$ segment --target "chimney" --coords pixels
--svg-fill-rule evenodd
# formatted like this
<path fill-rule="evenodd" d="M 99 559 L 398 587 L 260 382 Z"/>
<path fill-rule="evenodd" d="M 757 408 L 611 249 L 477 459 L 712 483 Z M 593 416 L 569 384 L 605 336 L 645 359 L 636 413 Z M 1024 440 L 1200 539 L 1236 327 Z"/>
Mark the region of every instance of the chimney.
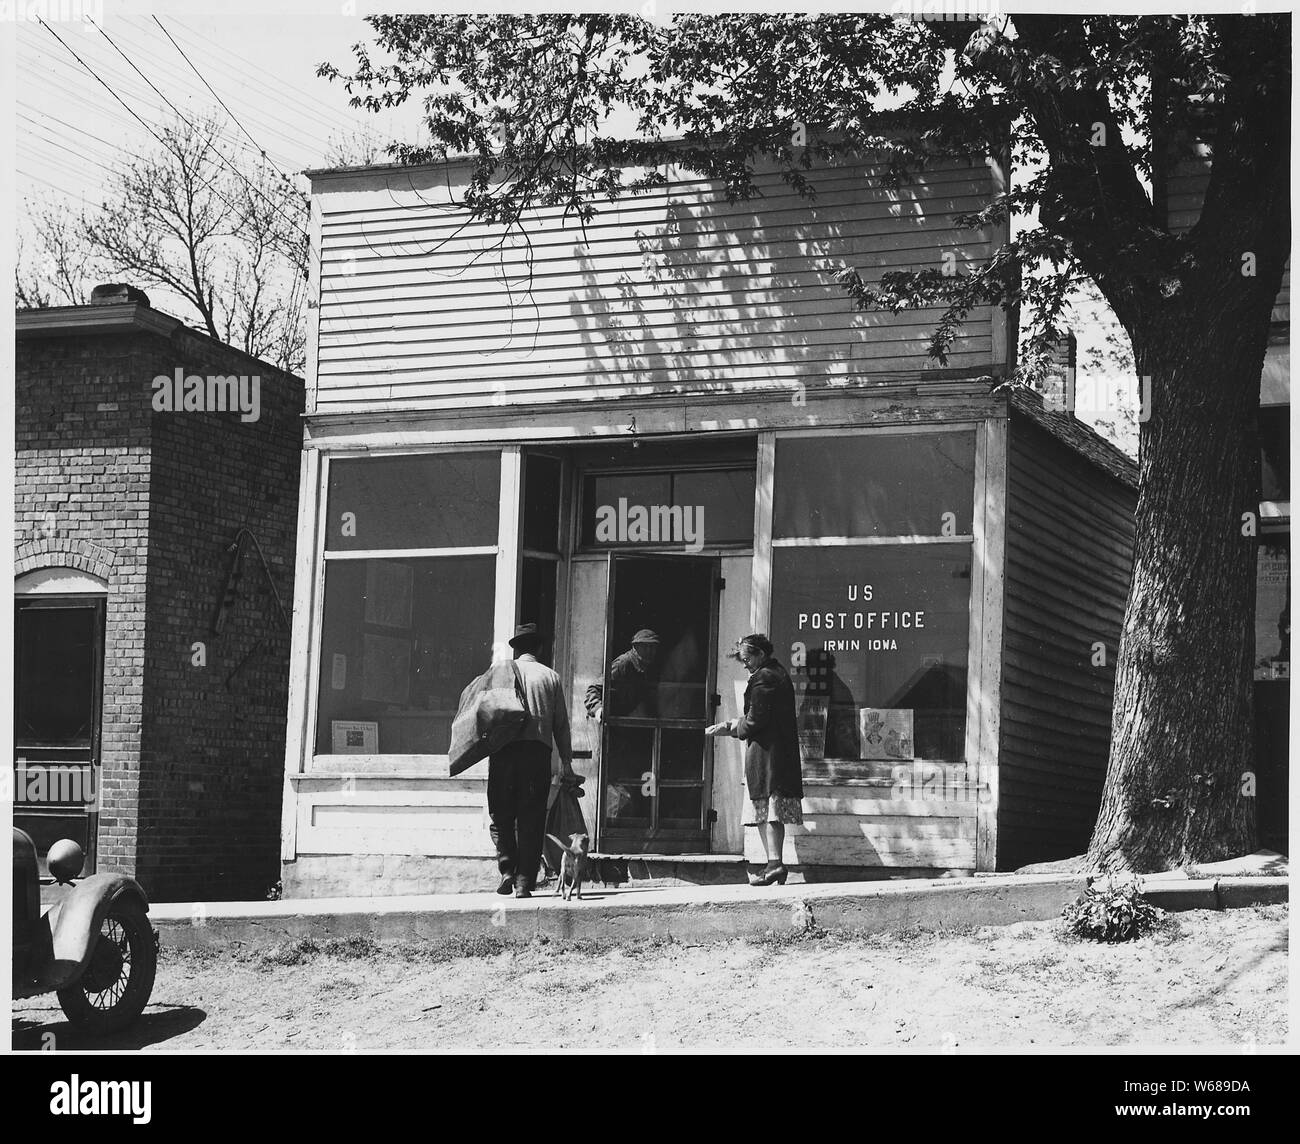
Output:
<path fill-rule="evenodd" d="M 90 305 L 104 305 L 134 303 L 149 306 L 149 298 L 143 291 L 126 283 L 100 284 L 92 289 Z"/>

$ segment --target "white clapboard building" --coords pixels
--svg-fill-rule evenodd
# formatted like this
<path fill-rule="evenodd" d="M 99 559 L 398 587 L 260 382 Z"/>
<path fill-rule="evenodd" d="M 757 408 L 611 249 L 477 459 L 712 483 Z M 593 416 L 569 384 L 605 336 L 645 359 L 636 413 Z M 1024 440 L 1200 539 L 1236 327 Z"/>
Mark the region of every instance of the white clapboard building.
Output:
<path fill-rule="evenodd" d="M 496 884 L 485 810 L 486 764 L 448 778 L 446 751 L 458 696 L 523 620 L 540 623 L 569 702 L 585 816 L 598 853 L 629 857 L 633 876 L 736 881 L 759 851 L 744 823 L 743 743 L 703 736 L 707 723 L 737 715 L 745 675 L 730 654 L 742 634 L 768 632 L 798 688 L 805 824 L 788 830 L 785 856 L 798 878 L 821 879 L 1001 869 L 1082 851 L 1095 816 L 1107 755 L 1114 660 L 1131 563 L 1133 465 L 1071 417 L 995 387 L 1011 367 L 1016 334 L 1001 309 L 973 310 L 942 367 L 925 352 L 940 312 L 859 313 L 835 280 L 839 270 L 967 269 L 988 259 L 1005 235 L 956 226 L 1004 187 L 1001 165 L 976 154 L 890 190 L 870 155 L 811 172 L 816 199 L 802 199 L 774 173 L 759 173 L 760 198 L 730 204 L 719 185 L 668 165 L 665 187 L 605 204 L 587 226 L 542 209 L 512 234 L 474 220 L 460 205 L 468 164 L 312 171 L 314 282 L 282 844 L 286 896 L 485 890 Z M 644 627 L 661 639 L 654 707 L 590 719 L 583 696 Z"/>

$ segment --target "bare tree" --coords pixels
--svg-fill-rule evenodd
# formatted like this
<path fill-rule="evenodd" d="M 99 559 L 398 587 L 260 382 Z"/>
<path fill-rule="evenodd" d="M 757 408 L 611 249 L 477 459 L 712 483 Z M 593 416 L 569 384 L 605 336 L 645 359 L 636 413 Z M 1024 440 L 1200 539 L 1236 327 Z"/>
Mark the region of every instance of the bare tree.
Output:
<path fill-rule="evenodd" d="M 20 272 L 16 286 L 20 304 L 47 304 L 55 296 L 73 304 L 84 302 L 96 278 L 118 278 L 146 288 L 158 287 L 192 307 L 194 315 L 181 314 L 214 337 L 287 370 L 301 371 L 305 362 L 305 313 L 308 252 L 306 197 L 264 160 L 245 164 L 215 117 L 180 119 L 159 130 L 160 144 L 127 164 L 111 178 L 103 206 L 73 219 L 66 210 L 61 220 L 38 224 L 40 270 Z"/>
<path fill-rule="evenodd" d="M 379 135 L 369 128 L 358 128 L 348 132 L 341 132 L 331 135 L 328 141 L 324 165 L 331 167 L 367 166 L 387 161 L 388 148 Z"/>
<path fill-rule="evenodd" d="M 97 260 L 77 217 L 66 207 L 46 205 L 38 208 L 29 198 L 24 205 L 24 213 L 31 226 L 34 245 L 29 245 L 28 238 L 20 229 L 16 237 L 15 278 L 15 299 L 19 308 L 43 308 L 60 305 L 81 305 L 86 303 L 97 278 Z"/>

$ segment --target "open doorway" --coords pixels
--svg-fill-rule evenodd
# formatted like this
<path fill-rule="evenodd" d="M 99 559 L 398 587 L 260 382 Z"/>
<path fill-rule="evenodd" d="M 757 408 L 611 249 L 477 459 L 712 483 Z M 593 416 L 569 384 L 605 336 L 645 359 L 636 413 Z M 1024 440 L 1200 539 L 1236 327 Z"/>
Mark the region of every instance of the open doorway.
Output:
<path fill-rule="evenodd" d="M 713 740 L 703 734 L 718 708 L 715 675 L 720 579 L 716 557 L 629 555 L 610 556 L 606 631 L 598 842 L 603 851 L 634 853 L 708 853 L 715 814 L 711 805 Z"/>
<path fill-rule="evenodd" d="M 105 597 L 32 594 L 17 597 L 15 621 L 14 764 L 15 792 L 14 825 L 30 834 L 35 843 L 42 876 L 46 874 L 46 853 L 53 842 L 66 837 L 78 842 L 86 856 L 84 874 L 94 873 L 100 780 L 100 753 L 105 613 Z"/>

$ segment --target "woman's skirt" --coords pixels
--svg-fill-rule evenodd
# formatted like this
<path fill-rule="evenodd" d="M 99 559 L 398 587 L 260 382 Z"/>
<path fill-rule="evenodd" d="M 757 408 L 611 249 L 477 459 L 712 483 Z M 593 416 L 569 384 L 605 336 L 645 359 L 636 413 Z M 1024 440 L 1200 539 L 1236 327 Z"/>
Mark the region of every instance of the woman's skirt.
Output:
<path fill-rule="evenodd" d="M 750 801 L 751 817 L 745 825 L 756 826 L 772 822 L 794 825 L 803 825 L 803 818 L 800 798 L 775 795 Z"/>

